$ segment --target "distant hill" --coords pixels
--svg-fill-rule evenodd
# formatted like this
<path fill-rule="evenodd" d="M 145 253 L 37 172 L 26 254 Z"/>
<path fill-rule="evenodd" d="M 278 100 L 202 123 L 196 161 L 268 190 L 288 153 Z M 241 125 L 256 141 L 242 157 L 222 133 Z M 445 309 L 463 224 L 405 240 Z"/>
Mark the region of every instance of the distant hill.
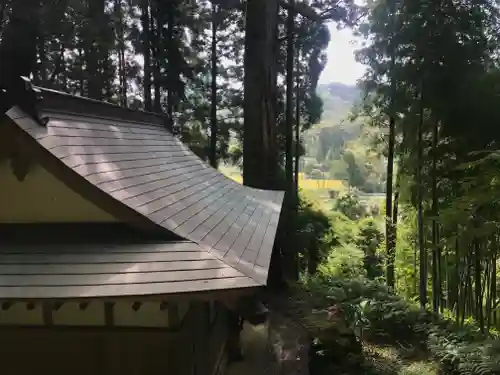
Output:
<path fill-rule="evenodd" d="M 351 111 L 353 106 L 361 97 L 361 93 L 360 89 L 353 85 L 346 85 L 341 83 L 332 83 L 318 85 L 318 93 L 323 101 L 323 108 L 324 110 L 322 118 L 322 123 L 328 123 L 335 122 L 339 123 L 347 117 Z"/>
<path fill-rule="evenodd" d="M 321 94 L 326 94 L 330 96 L 337 97 L 347 102 L 353 102 L 360 98 L 361 92 L 359 88 L 354 85 L 348 85 L 340 83 L 333 82 L 328 84 L 320 84 L 318 87 L 318 92 Z"/>
<path fill-rule="evenodd" d="M 333 82 L 328 84 L 322 84 L 318 86 L 318 94 L 323 101 L 323 113 L 320 123 L 314 126 L 304 134 L 304 138 L 306 150 L 306 156 L 315 157 L 320 163 L 325 159 L 338 158 L 346 146 L 347 142 L 357 139 L 361 136 L 361 128 L 360 124 L 347 120 L 352 110 L 354 105 L 361 98 L 361 92 L 356 86 Z"/>
<path fill-rule="evenodd" d="M 355 106 L 361 99 L 361 90 L 353 85 L 347 85 L 340 83 L 335 82 L 318 86 L 318 94 L 323 101 L 323 112 L 321 122 L 305 132 L 303 139 L 306 153 L 303 159 L 303 170 L 308 176 L 315 170 L 328 171 L 328 177 L 333 179 L 350 180 L 364 191 L 370 193 L 379 192 L 383 189 L 384 173 L 383 160 L 371 151 L 371 133 L 377 130 L 362 126 L 363 120 L 349 121 L 349 116 Z"/>

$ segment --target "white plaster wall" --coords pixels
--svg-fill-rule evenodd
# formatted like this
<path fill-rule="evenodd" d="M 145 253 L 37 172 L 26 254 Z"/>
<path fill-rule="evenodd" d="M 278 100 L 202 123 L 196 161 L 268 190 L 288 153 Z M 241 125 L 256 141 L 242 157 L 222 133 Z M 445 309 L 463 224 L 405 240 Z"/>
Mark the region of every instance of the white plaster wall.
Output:
<path fill-rule="evenodd" d="M 87 200 L 69 188 L 65 184 L 39 165 L 32 165 L 24 181 L 19 182 L 13 173 L 9 162 L 5 159 L 0 161 L 0 223 L 30 223 L 63 222 L 117 222 L 114 217 Z"/>
<path fill-rule="evenodd" d="M 116 302 L 113 310 L 114 318 L 114 322 L 115 326 L 138 327 L 161 327 L 165 328 L 168 327 L 168 309 L 162 310 L 160 308 L 160 303 L 156 302 L 144 302 L 136 312 L 132 307 L 132 303 L 128 302 Z"/>
<path fill-rule="evenodd" d="M 39 304 L 34 305 L 34 310 L 27 310 L 27 303 L 14 303 L 10 308 L 6 310 L 0 309 L 0 325 L 43 325 L 43 310 L 41 305 Z"/>
<path fill-rule="evenodd" d="M 54 325 L 77 326 L 101 326 L 105 325 L 105 319 L 104 302 L 91 302 L 84 310 L 80 310 L 79 303 L 73 302 L 69 302 L 63 304 L 58 310 L 52 312 L 52 320 Z"/>

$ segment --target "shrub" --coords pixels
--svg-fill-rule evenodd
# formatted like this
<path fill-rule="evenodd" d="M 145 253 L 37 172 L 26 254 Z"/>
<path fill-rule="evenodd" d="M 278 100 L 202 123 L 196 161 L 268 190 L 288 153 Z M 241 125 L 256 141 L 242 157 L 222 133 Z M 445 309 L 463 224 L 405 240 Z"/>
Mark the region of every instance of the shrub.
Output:
<path fill-rule="evenodd" d="M 302 273 L 307 269 L 309 274 L 313 275 L 316 271 L 318 265 L 325 260 L 332 247 L 339 245 L 339 240 L 332 230 L 332 226 L 329 218 L 324 214 L 322 210 L 316 207 L 308 200 L 301 195 L 300 199 L 296 223 L 296 232 L 295 243 L 297 251 L 302 261 L 300 266 Z"/>
<path fill-rule="evenodd" d="M 341 243 L 353 243 L 357 237 L 358 232 L 358 228 L 355 222 L 350 219 L 342 213 L 338 211 L 333 211 L 329 216 L 333 232 L 334 232 Z"/>
<path fill-rule="evenodd" d="M 356 195 L 351 193 L 348 193 L 337 200 L 335 205 L 334 210 L 339 211 L 347 217 L 352 220 L 357 220 L 365 216 L 367 212 L 367 208 L 361 203 Z"/>
<path fill-rule="evenodd" d="M 371 218 L 367 218 L 360 223 L 360 227 L 358 237 L 355 244 L 364 252 L 364 265 L 368 278 L 374 279 L 383 275 L 382 258 L 377 252 L 377 251 L 384 239 L 384 235 L 380 230 L 376 222 Z"/>
<path fill-rule="evenodd" d="M 361 276 L 365 274 L 364 265 L 364 255 L 363 251 L 351 245 L 343 245 L 332 250 L 324 263 L 319 266 L 319 272 L 324 275 L 330 275 L 338 277 L 344 277 L 349 278 Z"/>
<path fill-rule="evenodd" d="M 452 321 L 427 311 L 423 311 L 416 305 L 389 292 L 385 285 L 378 282 L 360 277 L 349 280 L 322 275 L 313 280 L 309 280 L 305 289 L 313 296 L 315 301 L 323 301 L 328 305 L 335 304 L 340 307 L 348 324 L 357 334 L 373 340 L 380 340 L 407 344 L 418 347 L 417 349 L 429 351 L 439 364 L 441 373 L 453 375 L 487 375 L 500 374 L 500 341 L 497 334 L 493 333 L 482 335 L 476 324 L 472 322 L 460 328 Z"/>

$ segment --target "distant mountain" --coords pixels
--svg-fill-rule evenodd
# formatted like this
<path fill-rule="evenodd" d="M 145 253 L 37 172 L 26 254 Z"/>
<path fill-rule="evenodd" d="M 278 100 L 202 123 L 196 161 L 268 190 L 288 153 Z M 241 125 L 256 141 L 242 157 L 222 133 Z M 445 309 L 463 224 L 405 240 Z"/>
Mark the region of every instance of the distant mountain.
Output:
<path fill-rule="evenodd" d="M 321 122 L 305 132 L 304 138 L 305 153 L 303 171 L 309 176 L 315 170 L 328 171 L 328 176 L 333 179 L 348 180 L 357 187 L 366 192 L 379 192 L 383 190 L 385 178 L 385 172 L 382 158 L 371 150 L 372 130 L 368 127 L 362 127 L 363 120 L 349 121 L 349 115 L 352 111 L 355 104 L 361 100 L 362 91 L 356 86 L 333 82 L 333 83 L 318 85 L 318 94 L 323 101 L 323 112 Z"/>
<path fill-rule="evenodd" d="M 359 123 L 349 121 L 348 117 L 352 110 L 354 105 L 361 98 L 361 92 L 356 86 L 333 82 L 333 83 L 319 85 L 317 91 L 323 102 L 323 113 L 320 123 L 314 126 L 304 134 L 304 138 L 307 156 L 313 156 L 317 155 L 319 159 L 323 159 L 330 149 L 335 152 L 340 151 L 345 147 L 345 143 L 361 137 L 361 127 Z"/>
<path fill-rule="evenodd" d="M 348 85 L 335 82 L 327 84 L 320 84 L 318 87 L 318 91 L 320 94 L 324 94 L 337 97 L 345 101 L 349 102 L 353 102 L 360 98 L 361 92 L 359 88 L 354 85 Z"/>
<path fill-rule="evenodd" d="M 353 106 L 361 97 L 361 93 L 360 89 L 353 85 L 347 85 L 340 83 L 333 82 L 328 84 L 322 84 L 318 86 L 318 95 L 323 99 L 323 108 L 324 110 L 321 123 L 328 126 L 337 125 L 345 120 L 351 111 Z"/>

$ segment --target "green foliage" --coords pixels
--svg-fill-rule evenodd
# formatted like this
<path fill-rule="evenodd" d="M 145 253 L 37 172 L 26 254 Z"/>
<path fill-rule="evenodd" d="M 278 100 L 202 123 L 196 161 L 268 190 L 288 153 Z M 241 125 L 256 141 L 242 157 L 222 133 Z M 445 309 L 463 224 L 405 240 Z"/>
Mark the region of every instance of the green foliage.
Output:
<path fill-rule="evenodd" d="M 365 255 L 362 250 L 352 245 L 343 245 L 333 249 L 324 263 L 319 266 L 319 273 L 323 275 L 330 275 L 338 277 L 344 277 L 348 278 L 357 277 L 365 274 L 365 270 L 364 263 Z"/>
<path fill-rule="evenodd" d="M 351 187 L 362 187 L 365 182 L 365 178 L 364 176 L 366 173 L 362 166 L 359 166 L 356 161 L 354 154 L 351 152 L 345 152 L 343 156 L 343 160 L 347 165 L 348 182 Z"/>
<path fill-rule="evenodd" d="M 329 164 L 329 177 L 332 179 L 344 180 L 345 181 L 349 179 L 348 167 L 347 163 L 343 160 L 332 160 Z"/>
<path fill-rule="evenodd" d="M 365 131 L 361 121 L 353 121 L 349 120 L 350 111 L 355 103 L 361 99 L 360 90 L 353 86 L 332 83 L 318 86 L 318 92 L 324 103 L 324 112 L 320 123 L 304 133 L 304 140 L 306 155 L 315 159 L 316 163 L 315 169 L 328 171 L 330 178 L 348 181 L 352 187 L 356 187 L 366 192 L 378 192 L 384 190 L 384 173 L 380 155 L 371 152 L 371 134 Z M 307 163 L 302 171 L 310 177 L 313 173 L 311 163 Z M 323 178 L 317 174 L 317 178 Z"/>
<path fill-rule="evenodd" d="M 317 207 L 301 194 L 296 221 L 296 232 L 294 245 L 298 252 L 301 259 L 301 270 L 303 273 L 306 269 L 311 274 L 315 274 L 318 264 L 324 261 L 332 247 L 337 246 L 339 242 L 338 238 L 334 232 L 329 218 L 325 214 L 322 210 Z"/>
<path fill-rule="evenodd" d="M 458 327 L 454 322 L 420 309 L 417 305 L 411 303 L 396 295 L 390 293 L 384 284 L 363 278 L 341 279 L 320 273 L 317 278 L 308 280 L 305 287 L 317 302 L 326 306 L 334 304 L 340 308 L 350 327 L 361 336 L 369 340 L 393 343 L 399 346 L 412 346 L 419 350 L 428 351 L 436 359 L 442 374 L 459 375 L 492 375 L 500 372 L 500 346 L 496 334 L 481 334 L 478 326 L 473 322 L 463 327 Z"/>
<path fill-rule="evenodd" d="M 210 112 L 212 101 L 216 101 L 217 134 L 216 153 L 219 160 L 241 162 L 242 155 L 241 148 L 229 147 L 243 140 L 243 93 L 245 30 L 245 12 L 239 7 L 212 7 L 212 1 L 96 0 L 41 2 L 39 24 L 41 32 L 37 47 L 39 63 L 33 77 L 38 85 L 111 102 L 135 109 L 144 109 L 168 114 L 172 120 L 173 131 L 189 144 L 198 155 L 204 156 L 210 139 L 211 116 Z M 305 130 L 319 121 L 323 108 L 322 100 L 316 93 L 317 81 L 324 67 L 324 53 L 329 41 L 328 28 L 321 22 L 307 22 L 301 17 L 297 17 L 296 27 L 298 59 L 298 74 L 301 120 L 301 129 Z M 353 16 L 350 4 L 336 4 L 333 8 L 330 2 L 314 1 L 304 7 L 310 11 L 328 15 L 340 22 Z M 278 154 L 283 155 L 284 141 L 284 83 L 277 79 L 277 87 L 272 91 L 278 104 Z M 217 97 L 212 99 L 211 55 L 213 26 L 215 26 L 215 43 L 217 62 Z M 282 74 L 285 67 L 286 44 L 281 34 L 276 41 L 276 74 Z M 11 16 L 13 0 L 0 4 L 0 32 Z M 282 18 L 276 28 L 281 30 Z"/>
<path fill-rule="evenodd" d="M 416 245 L 417 227 L 416 212 L 415 208 L 407 204 L 400 204 L 400 210 L 401 214 L 399 215 L 397 229 L 396 254 L 395 262 L 396 284 L 397 293 L 410 299 L 414 298 L 417 292 L 416 288 L 418 280 L 418 270 L 415 266 L 419 260 L 415 258 L 416 254 Z"/>
<path fill-rule="evenodd" d="M 357 29 L 367 40 L 357 57 L 367 68 L 362 84 L 364 94 L 363 103 L 358 107 L 360 116 L 367 119 L 380 135 L 378 145 L 387 152 L 387 131 L 389 124 L 394 125 L 395 158 L 400 208 L 398 217 L 396 253 L 396 291 L 409 298 L 416 296 L 418 284 L 421 304 L 426 304 L 430 295 L 435 312 L 445 306 L 452 309 L 458 322 L 472 316 L 484 330 L 499 321 L 492 311 L 497 299 L 499 221 L 498 216 L 498 164 L 494 159 L 500 143 L 500 133 L 497 124 L 500 119 L 500 109 L 495 104 L 500 94 L 499 24 L 500 15 L 497 1 L 485 0 L 472 1 L 464 0 L 446 2 L 389 0 L 367 2 L 366 17 Z M 414 224 L 416 220 L 413 207 L 419 210 L 418 229 Z"/>
<path fill-rule="evenodd" d="M 339 239 L 340 242 L 344 244 L 353 244 L 356 238 L 358 232 L 358 228 L 355 222 L 339 211 L 332 211 L 329 215 L 333 231 Z"/>
<path fill-rule="evenodd" d="M 361 203 L 356 195 L 352 193 L 347 193 L 341 197 L 336 201 L 334 209 L 342 213 L 347 217 L 352 220 L 357 220 L 365 216 L 367 212 L 367 208 Z"/>
<path fill-rule="evenodd" d="M 384 239 L 384 235 L 379 228 L 379 224 L 372 218 L 367 218 L 359 223 L 359 233 L 355 244 L 364 252 L 364 266 L 368 278 L 373 279 L 383 276 L 382 257 L 378 254 L 378 250 Z"/>

